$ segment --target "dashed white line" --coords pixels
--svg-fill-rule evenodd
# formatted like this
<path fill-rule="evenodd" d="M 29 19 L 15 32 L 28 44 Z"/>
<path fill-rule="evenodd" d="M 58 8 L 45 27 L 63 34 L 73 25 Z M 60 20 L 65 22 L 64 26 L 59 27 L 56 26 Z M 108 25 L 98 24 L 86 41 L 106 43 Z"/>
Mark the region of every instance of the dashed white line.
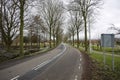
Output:
<path fill-rule="evenodd" d="M 80 69 L 81 68 L 81 64 L 80 63 L 78 68 Z"/>
<path fill-rule="evenodd" d="M 56 56 L 51 59 L 44 62 L 38 65 L 31 69 L 33 70 L 37 70 L 42 67 L 49 63 L 55 59 L 60 56 L 65 52 L 66 48 L 65 46 L 65 49 Z"/>
<path fill-rule="evenodd" d="M 78 76 L 76 74 L 75 76 L 75 80 L 78 80 Z"/>
<path fill-rule="evenodd" d="M 18 74 L 17 76 L 9 80 L 18 80 L 18 79 L 20 76 Z"/>
<path fill-rule="evenodd" d="M 81 54 L 80 57 L 81 59 Z"/>
<path fill-rule="evenodd" d="M 80 63 L 82 61 L 81 57 L 80 59 Z"/>
<path fill-rule="evenodd" d="M 79 68 L 80 70 L 80 65 Z"/>

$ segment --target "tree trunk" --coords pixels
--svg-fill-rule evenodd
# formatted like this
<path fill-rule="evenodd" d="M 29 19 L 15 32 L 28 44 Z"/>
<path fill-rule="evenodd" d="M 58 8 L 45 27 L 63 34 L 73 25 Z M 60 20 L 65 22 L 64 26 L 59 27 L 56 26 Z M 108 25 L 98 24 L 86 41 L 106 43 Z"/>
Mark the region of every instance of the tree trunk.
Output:
<path fill-rule="evenodd" d="M 74 45 L 74 33 L 73 35 L 73 47 Z"/>
<path fill-rule="evenodd" d="M 79 32 L 77 28 L 77 48 L 79 48 Z"/>
<path fill-rule="evenodd" d="M 85 50 L 86 52 L 88 48 L 87 39 L 87 24 L 86 17 L 84 17 L 84 21 L 85 31 Z"/>
<path fill-rule="evenodd" d="M 24 22 L 24 1 L 22 1 L 24 0 L 20 1 L 20 55 L 23 56 L 24 56 L 23 50 L 24 52 L 23 45 L 23 34 Z"/>
<path fill-rule="evenodd" d="M 72 44 L 72 37 L 71 35 L 70 40 L 71 46 Z"/>
<path fill-rule="evenodd" d="M 53 38 L 54 42 L 54 46 L 55 48 L 56 44 L 55 41 L 56 43 L 55 38 L 55 34 Z"/>
<path fill-rule="evenodd" d="M 2 19 L 3 15 L 2 11 L 3 7 L 2 8 L 3 1 L 1 0 L 1 4 L 0 8 L 1 6 L 0 11 L 0 30 L 1 40 L 2 44 L 1 42 L 2 47 L 1 45 L 2 49 L 3 47 L 3 32 L 2 34 L 3 30 L 2 32 L 3 23 L 2 25 L 3 20 Z"/>
<path fill-rule="evenodd" d="M 32 49 L 32 29 L 30 27 L 30 49 Z"/>
<path fill-rule="evenodd" d="M 30 38 L 30 49 L 32 49 L 32 35 Z"/>
<path fill-rule="evenodd" d="M 40 48 L 40 35 L 38 35 L 39 45 L 39 50 Z"/>
<path fill-rule="evenodd" d="M 7 45 L 7 49 L 6 49 L 8 53 L 10 50 L 10 45 Z"/>
<path fill-rule="evenodd" d="M 54 42 L 55 37 L 54 34 L 54 28 L 52 34 L 53 32 L 53 47 L 55 47 L 55 42 L 54 44 L 55 40 Z"/>
<path fill-rule="evenodd" d="M 58 45 L 59 44 L 58 33 L 56 35 L 56 45 Z"/>
<path fill-rule="evenodd" d="M 39 34 L 37 29 L 37 48 L 40 49 L 40 45 L 38 44 L 40 44 L 39 41 Z"/>
<path fill-rule="evenodd" d="M 51 26 L 50 29 L 50 42 L 49 40 L 50 49 L 52 47 L 51 44 Z"/>
<path fill-rule="evenodd" d="M 46 44 L 46 34 L 44 30 L 44 49 L 46 46 L 45 42 Z"/>

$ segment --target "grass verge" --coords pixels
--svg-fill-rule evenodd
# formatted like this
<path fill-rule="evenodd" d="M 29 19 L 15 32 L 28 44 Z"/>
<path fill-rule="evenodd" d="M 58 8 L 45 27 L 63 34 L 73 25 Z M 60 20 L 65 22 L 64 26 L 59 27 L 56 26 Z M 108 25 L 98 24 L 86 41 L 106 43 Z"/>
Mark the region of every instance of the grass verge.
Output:
<path fill-rule="evenodd" d="M 93 66 L 94 65 L 92 69 L 92 79 L 89 80 L 120 80 L 120 57 L 115 56 L 114 58 L 115 62 L 115 69 L 113 72 L 112 67 L 112 56 L 110 55 L 106 55 L 106 65 L 104 69 L 103 60 L 103 54 L 95 53 L 97 52 L 93 52 L 90 54 L 88 54 L 92 61 Z M 80 51 L 84 52 L 84 50 L 81 46 L 80 49 Z"/>
<path fill-rule="evenodd" d="M 96 66 L 96 69 L 93 74 L 93 80 L 97 80 L 98 79 L 94 76 L 98 76 L 99 78 L 99 80 L 120 80 L 120 57 L 115 57 L 115 69 L 113 72 L 112 67 L 112 57 L 109 55 L 106 56 L 106 65 L 104 69 L 103 60 L 103 55 L 101 54 L 93 53 L 89 55 L 91 56 L 89 57 L 91 57 L 93 61 Z"/>
<path fill-rule="evenodd" d="M 18 60 L 31 57 L 34 56 L 38 56 L 36 55 L 42 54 L 54 49 L 56 47 L 52 48 L 46 48 L 39 51 L 31 52 L 33 53 L 29 52 L 25 53 L 24 56 L 20 56 L 18 54 L 16 57 L 10 58 L 4 57 L 0 57 L 0 64 L 3 63 L 11 61 Z"/>

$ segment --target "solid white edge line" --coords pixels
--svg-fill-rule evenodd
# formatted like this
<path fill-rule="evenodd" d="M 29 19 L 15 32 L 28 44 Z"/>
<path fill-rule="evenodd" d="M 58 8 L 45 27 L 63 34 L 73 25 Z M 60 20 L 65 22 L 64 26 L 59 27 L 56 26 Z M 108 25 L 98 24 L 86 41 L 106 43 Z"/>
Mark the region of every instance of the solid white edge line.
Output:
<path fill-rule="evenodd" d="M 18 75 L 17 76 L 9 80 L 19 80 L 17 78 L 21 77 Z"/>

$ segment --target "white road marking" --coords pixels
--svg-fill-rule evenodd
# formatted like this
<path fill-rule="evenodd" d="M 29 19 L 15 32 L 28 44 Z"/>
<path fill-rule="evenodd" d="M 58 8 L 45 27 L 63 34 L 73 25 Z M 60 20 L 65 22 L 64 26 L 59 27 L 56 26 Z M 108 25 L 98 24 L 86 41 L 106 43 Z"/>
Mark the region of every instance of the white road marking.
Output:
<path fill-rule="evenodd" d="M 76 74 L 75 76 L 75 80 L 78 80 L 78 76 Z"/>
<path fill-rule="evenodd" d="M 80 65 L 78 68 L 80 69 Z"/>
<path fill-rule="evenodd" d="M 49 60 L 47 61 L 46 61 L 42 63 L 39 65 L 38 65 L 31 70 L 37 70 L 50 62 Z"/>
<path fill-rule="evenodd" d="M 81 67 L 81 64 L 79 64 L 78 69 L 82 68 Z"/>
<path fill-rule="evenodd" d="M 81 59 L 81 54 L 80 57 Z"/>
<path fill-rule="evenodd" d="M 65 49 L 57 55 L 51 59 L 44 62 L 38 65 L 31 69 L 33 70 L 37 70 L 42 67 L 49 63 L 60 56 L 65 52 L 66 48 L 65 46 Z"/>
<path fill-rule="evenodd" d="M 81 57 L 80 59 L 80 63 L 82 61 Z"/>
<path fill-rule="evenodd" d="M 19 75 L 15 77 L 9 80 L 18 80 L 18 79 L 20 76 Z"/>

